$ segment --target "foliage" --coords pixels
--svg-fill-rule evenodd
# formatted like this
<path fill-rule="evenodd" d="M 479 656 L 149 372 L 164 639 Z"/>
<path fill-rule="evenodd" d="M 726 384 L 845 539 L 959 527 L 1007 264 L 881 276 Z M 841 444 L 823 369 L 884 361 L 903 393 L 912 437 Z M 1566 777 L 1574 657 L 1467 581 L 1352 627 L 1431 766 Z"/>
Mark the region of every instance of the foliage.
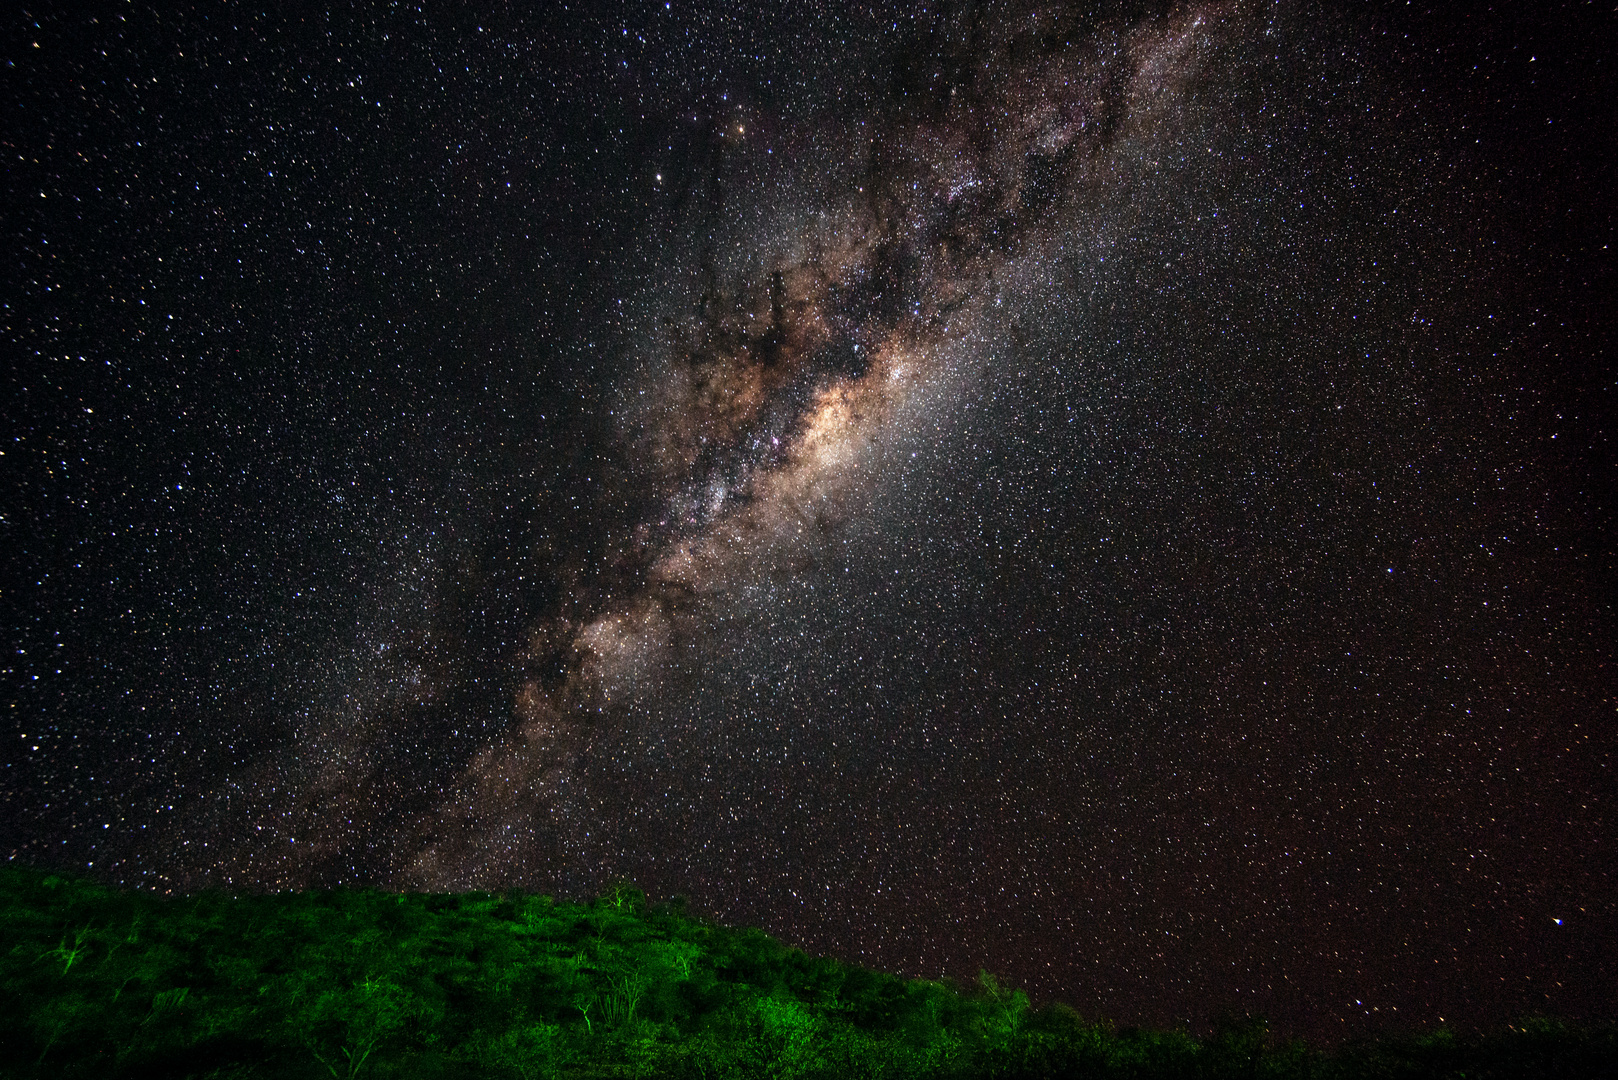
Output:
<path fill-rule="evenodd" d="M 669 1077 L 696 1080 L 904 1080 L 908 1078 L 1350 1078 L 1598 1076 L 1618 1055 L 1615 1031 L 1534 1020 L 1471 1043 L 1441 1033 L 1318 1053 L 1298 1043 L 1278 1044 L 1259 1020 L 1228 1019 L 1200 1042 L 1181 1032 L 1120 1031 L 1056 1004 L 1034 1009 L 1027 996 L 984 973 L 970 989 L 876 973 L 794 950 L 756 930 L 728 930 L 691 918 L 677 905 L 651 906 L 632 885 L 616 883 L 589 905 L 524 894 L 398 895 L 346 890 L 305 894 L 170 897 L 104 889 L 83 881 L 8 867 L 0 875 L 0 1002 L 11 1022 L 0 1026 L 0 1077 L 322 1078 L 465 1077 L 541 1080 Z"/>

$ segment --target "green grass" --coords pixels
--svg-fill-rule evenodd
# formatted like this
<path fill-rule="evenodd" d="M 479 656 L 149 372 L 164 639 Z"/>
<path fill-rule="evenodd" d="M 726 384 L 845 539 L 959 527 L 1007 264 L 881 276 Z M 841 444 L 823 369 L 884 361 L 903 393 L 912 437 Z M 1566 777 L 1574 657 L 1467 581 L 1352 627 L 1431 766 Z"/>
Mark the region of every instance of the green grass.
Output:
<path fill-rule="evenodd" d="M 526 894 L 399 895 L 357 891 L 230 897 L 218 893 L 176 898 L 113 890 L 39 871 L 0 869 L 0 1076 L 74 1078 L 470 1077 L 521 1080 L 617 1077 L 786 1080 L 933 1077 L 1609 1077 L 1618 1048 L 1616 1031 L 1536 1021 L 1467 1043 L 1440 1033 L 1415 1041 L 1368 1044 L 1323 1055 L 1299 1043 L 1276 1043 L 1259 1022 L 1229 1023 L 1201 1042 L 1184 1033 L 1114 1029 L 1057 1004 L 1033 1010 L 1026 995 L 985 976 L 972 987 L 898 978 L 792 950 L 755 929 L 728 930 L 685 915 L 677 906 L 647 907 L 639 891 L 621 886 L 587 905 Z"/>

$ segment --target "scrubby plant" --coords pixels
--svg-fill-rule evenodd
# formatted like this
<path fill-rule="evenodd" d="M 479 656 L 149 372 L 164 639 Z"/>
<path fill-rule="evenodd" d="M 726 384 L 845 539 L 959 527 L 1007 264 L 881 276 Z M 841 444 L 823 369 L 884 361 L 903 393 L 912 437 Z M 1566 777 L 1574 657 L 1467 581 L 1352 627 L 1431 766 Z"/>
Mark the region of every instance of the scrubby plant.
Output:
<path fill-rule="evenodd" d="M 348 890 L 301 894 L 173 897 L 104 889 L 84 881 L 13 868 L 0 871 L 0 1032 L 0 1076 L 20 1078 L 319 1078 L 454 1077 L 520 1080 L 681 1080 L 968 1080 L 972 1078 L 1266 1078 L 1598 1076 L 1618 1054 L 1614 1029 L 1533 1020 L 1471 1042 L 1444 1033 L 1354 1046 L 1329 1055 L 1273 1039 L 1260 1020 L 1227 1017 L 1202 1041 L 1182 1032 L 1120 1031 L 1054 1003 L 1036 1009 L 1025 994 L 984 972 L 972 987 L 897 977 L 805 954 L 752 929 L 730 930 L 688 916 L 681 905 L 650 905 L 633 886 L 618 882 L 589 904 L 523 894 L 396 895 Z"/>

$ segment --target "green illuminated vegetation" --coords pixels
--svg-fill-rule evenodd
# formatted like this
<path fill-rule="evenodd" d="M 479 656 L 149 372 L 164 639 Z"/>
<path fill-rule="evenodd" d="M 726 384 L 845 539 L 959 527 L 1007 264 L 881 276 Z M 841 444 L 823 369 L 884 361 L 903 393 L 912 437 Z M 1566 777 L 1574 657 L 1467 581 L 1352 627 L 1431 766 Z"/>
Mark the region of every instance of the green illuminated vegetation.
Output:
<path fill-rule="evenodd" d="M 109 890 L 81 881 L 10 868 L 0 872 L 0 1075 L 11 1077 L 318 1078 L 662 1078 L 787 1080 L 934 1077 L 1237 1077 L 1596 1076 L 1618 1057 L 1616 1032 L 1539 1022 L 1466 1044 L 1439 1033 L 1423 1040 L 1362 1046 L 1326 1055 L 1268 1038 L 1261 1023 L 1231 1023 L 1200 1042 L 1183 1033 L 1115 1029 L 1057 1005 L 1032 1008 L 1027 997 L 985 975 L 972 987 L 897 978 L 789 949 L 759 931 L 724 929 L 685 915 L 677 906 L 647 906 L 638 890 L 618 886 L 588 905 L 523 894 L 397 895 L 358 891 L 234 897 L 217 894 L 173 898 Z"/>

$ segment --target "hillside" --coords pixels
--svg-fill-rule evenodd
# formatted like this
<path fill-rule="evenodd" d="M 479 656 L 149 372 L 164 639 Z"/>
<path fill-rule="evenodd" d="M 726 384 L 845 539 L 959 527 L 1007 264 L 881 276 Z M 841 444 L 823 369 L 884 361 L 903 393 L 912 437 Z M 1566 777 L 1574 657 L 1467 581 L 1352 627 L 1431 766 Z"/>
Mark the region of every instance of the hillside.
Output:
<path fill-rule="evenodd" d="M 1347 1048 L 1327 1056 L 1298 1043 L 1276 1044 L 1259 1022 L 1230 1022 L 1202 1042 L 1183 1033 L 1117 1029 L 1056 1004 L 1032 1009 L 1026 995 L 984 975 L 974 987 L 904 979 L 805 954 L 752 929 L 725 929 L 686 915 L 678 905 L 648 906 L 637 889 L 619 885 L 587 905 L 527 894 L 398 895 L 360 891 L 230 897 L 219 893 L 179 898 L 118 891 L 41 872 L 9 868 L 0 873 L 0 1002 L 11 1022 L 0 1028 L 0 1074 L 9 1077 L 278 1077 L 699 1078 L 1103 1077 L 1598 1076 L 1618 1055 L 1614 1029 L 1583 1029 L 1541 1020 L 1468 1044 L 1439 1032 L 1419 1041 Z"/>

